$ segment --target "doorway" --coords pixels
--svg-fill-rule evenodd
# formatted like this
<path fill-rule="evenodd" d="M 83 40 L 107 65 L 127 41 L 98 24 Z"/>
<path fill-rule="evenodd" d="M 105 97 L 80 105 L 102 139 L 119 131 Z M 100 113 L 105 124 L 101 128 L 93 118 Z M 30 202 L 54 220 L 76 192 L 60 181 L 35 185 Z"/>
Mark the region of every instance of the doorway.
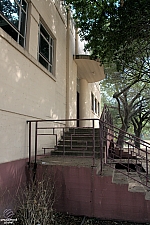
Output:
<path fill-rule="evenodd" d="M 77 92 L 77 119 L 79 119 L 79 96 L 79 92 Z M 79 127 L 79 120 L 77 122 L 77 127 Z"/>

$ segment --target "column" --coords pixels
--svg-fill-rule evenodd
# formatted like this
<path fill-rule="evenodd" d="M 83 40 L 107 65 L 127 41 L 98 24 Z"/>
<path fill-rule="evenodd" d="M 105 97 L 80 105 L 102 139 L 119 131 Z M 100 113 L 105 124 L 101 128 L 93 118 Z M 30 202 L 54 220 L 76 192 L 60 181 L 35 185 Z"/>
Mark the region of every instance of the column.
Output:
<path fill-rule="evenodd" d="M 87 97 L 89 97 L 88 90 L 88 83 L 85 79 L 81 79 L 80 82 L 80 94 L 79 107 L 79 111 L 80 119 L 84 119 L 89 118 L 89 102 L 91 100 Z M 89 122 L 90 121 L 80 121 L 80 126 L 83 127 L 88 126 Z"/>

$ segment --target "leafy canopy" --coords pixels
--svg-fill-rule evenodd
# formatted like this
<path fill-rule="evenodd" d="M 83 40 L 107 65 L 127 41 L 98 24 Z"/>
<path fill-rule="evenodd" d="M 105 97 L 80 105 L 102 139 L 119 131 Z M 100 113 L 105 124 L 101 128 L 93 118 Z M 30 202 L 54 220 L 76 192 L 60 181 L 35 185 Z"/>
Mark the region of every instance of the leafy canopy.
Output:
<path fill-rule="evenodd" d="M 119 0 L 121 1 L 113 0 L 67 0 L 66 3 L 71 5 L 70 6 L 73 10 L 74 17 L 76 24 L 79 29 L 79 33 L 82 38 L 88 42 L 86 49 L 90 50 L 92 54 L 93 58 L 100 57 L 102 63 L 115 61 L 117 63 L 119 59 L 123 60 L 127 63 L 133 61 L 137 55 L 137 48 L 138 50 L 140 45 L 142 47 L 146 44 L 149 48 L 150 28 L 150 1 L 144 0 Z"/>

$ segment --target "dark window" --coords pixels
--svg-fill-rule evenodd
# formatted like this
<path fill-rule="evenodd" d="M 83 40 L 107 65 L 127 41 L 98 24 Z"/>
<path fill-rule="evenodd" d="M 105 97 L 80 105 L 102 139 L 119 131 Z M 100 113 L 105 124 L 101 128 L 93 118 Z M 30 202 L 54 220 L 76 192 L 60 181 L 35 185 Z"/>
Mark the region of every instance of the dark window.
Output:
<path fill-rule="evenodd" d="M 100 103 L 98 101 L 98 117 L 100 114 Z"/>
<path fill-rule="evenodd" d="M 0 27 L 7 33 L 17 42 L 23 47 L 25 47 L 26 26 L 27 18 L 27 2 L 24 0 L 0 0 Z"/>
<path fill-rule="evenodd" d="M 45 28 L 42 24 L 40 24 L 39 35 L 39 61 L 46 69 L 52 73 L 53 73 L 53 69 L 54 65 L 53 61 L 54 49 L 54 41 L 50 34 L 49 34 Z"/>
<path fill-rule="evenodd" d="M 97 115 L 97 99 L 95 97 L 95 112 Z"/>
<path fill-rule="evenodd" d="M 92 92 L 91 95 L 91 110 L 94 111 L 94 96 Z"/>

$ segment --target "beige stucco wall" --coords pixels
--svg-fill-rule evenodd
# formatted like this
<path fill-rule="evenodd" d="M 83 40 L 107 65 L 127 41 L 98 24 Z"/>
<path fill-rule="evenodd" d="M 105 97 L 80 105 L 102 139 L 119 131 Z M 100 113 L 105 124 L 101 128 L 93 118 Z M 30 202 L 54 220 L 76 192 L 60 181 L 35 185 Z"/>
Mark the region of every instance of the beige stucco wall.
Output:
<path fill-rule="evenodd" d="M 55 5 L 51 0 L 47 1 L 41 0 L 32 0 L 29 5 L 29 9 L 27 33 L 27 44 L 25 50 L 0 28 L 0 47 L 1 51 L 0 58 L 0 123 L 0 138 L 1 142 L 0 149 L 1 154 L 0 163 L 2 163 L 28 157 L 28 126 L 26 122 L 27 120 L 44 119 L 61 119 L 72 118 L 76 119 L 77 103 L 77 65 L 72 57 L 75 53 L 75 31 L 72 22 L 70 24 L 67 31 L 67 25 L 66 18 L 62 15 L 58 4 Z M 55 40 L 55 71 L 53 75 L 46 70 L 37 60 L 38 44 L 38 27 L 40 19 L 42 21 Z M 92 91 L 99 100 L 100 96 L 95 84 L 88 84 L 87 85 L 86 95 L 88 107 L 87 108 L 87 115 L 91 118 L 98 117 L 91 112 L 91 104 L 90 100 Z M 54 139 L 50 140 L 46 136 L 42 139 L 40 136 L 39 140 L 41 139 L 38 150 L 42 153 L 42 146 L 52 146 L 56 143 Z M 31 132 L 34 136 L 34 127 Z M 34 147 L 34 143 L 32 143 L 32 147 Z M 74 125 L 75 123 L 69 124 Z"/>
<path fill-rule="evenodd" d="M 23 48 L 19 45 L 8 35 L 0 28 L 0 47 L 1 51 L 0 58 L 0 90 L 1 94 L 0 99 L 0 114 L 1 118 L 0 127 L 1 127 L 0 134 L 0 138 L 2 141 L 0 147 L 1 154 L 0 163 L 15 160 L 20 158 L 24 158 L 28 156 L 27 145 L 28 145 L 27 138 L 27 127 L 26 120 L 35 119 L 65 119 L 66 99 L 66 27 L 65 23 L 60 16 L 55 6 L 51 2 L 51 6 L 47 1 L 35 1 L 28 7 L 31 14 L 28 22 L 29 26 L 27 39 L 29 43 L 27 46 L 27 50 Z M 46 27 L 51 31 L 53 36 L 56 40 L 55 59 L 55 76 L 49 73 L 37 60 L 38 38 L 38 27 L 40 16 L 44 20 Z"/>

